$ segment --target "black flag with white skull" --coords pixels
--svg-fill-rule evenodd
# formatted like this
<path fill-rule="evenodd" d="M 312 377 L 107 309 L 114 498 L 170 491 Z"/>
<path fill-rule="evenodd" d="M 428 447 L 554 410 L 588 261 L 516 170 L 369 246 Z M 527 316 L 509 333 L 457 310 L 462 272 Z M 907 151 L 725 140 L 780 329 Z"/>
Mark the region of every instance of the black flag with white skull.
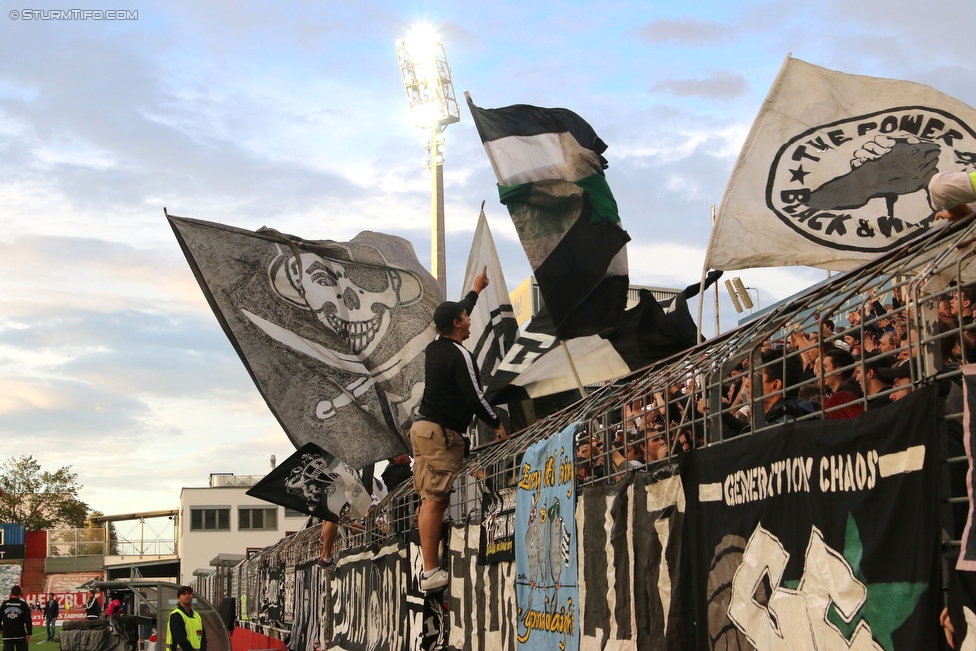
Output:
<path fill-rule="evenodd" d="M 894 651 L 937 647 L 940 592 L 939 450 L 936 432 L 936 386 L 917 391 L 887 407 L 863 413 L 854 419 L 814 421 L 787 424 L 763 433 L 690 453 L 683 458 L 682 471 L 690 525 L 686 529 L 692 547 L 697 649 L 733 648 L 778 649 L 865 649 Z"/>
<path fill-rule="evenodd" d="M 443 299 L 439 286 L 419 262 L 410 243 L 398 237 L 366 231 L 348 242 L 308 241 L 266 229 L 254 232 L 214 223 L 167 216 L 195 276 L 217 318 L 272 412 L 297 448 L 313 441 L 356 469 L 410 450 L 405 435 L 424 386 L 424 348 L 434 338 L 433 310 Z"/>
<path fill-rule="evenodd" d="M 303 446 L 246 492 L 250 496 L 332 522 L 338 522 L 342 515 L 354 520 L 364 517 L 372 502 L 356 471 L 313 443 Z"/>

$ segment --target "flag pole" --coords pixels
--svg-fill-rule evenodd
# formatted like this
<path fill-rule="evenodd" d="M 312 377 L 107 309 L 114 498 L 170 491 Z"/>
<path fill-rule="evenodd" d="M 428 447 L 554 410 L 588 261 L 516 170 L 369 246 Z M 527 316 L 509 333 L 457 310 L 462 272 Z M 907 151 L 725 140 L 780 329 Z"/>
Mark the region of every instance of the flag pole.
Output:
<path fill-rule="evenodd" d="M 714 287 L 715 295 L 715 336 L 717 336 L 721 333 L 720 324 L 719 290 L 717 280 Z M 714 227 L 716 220 L 715 204 L 711 204 L 711 211 L 712 227 L 714 230 Z"/>
<path fill-rule="evenodd" d="M 574 377 L 576 383 L 581 395 L 581 399 L 587 395 L 585 388 L 582 383 L 576 367 L 568 348 L 564 340 L 560 340 L 560 344 L 565 353 Z"/>
<path fill-rule="evenodd" d="M 708 255 L 703 263 L 703 268 L 701 274 L 699 290 L 699 299 L 697 325 L 697 334 L 696 345 L 701 342 L 702 336 L 702 330 L 703 308 L 705 283 L 708 267 Z M 711 204 L 711 235 L 714 236 L 714 231 L 716 219 L 714 204 Z M 717 307 L 716 309 L 716 319 L 717 317 Z M 719 335 L 718 330 L 715 335 Z"/>
<path fill-rule="evenodd" d="M 707 268 L 703 266 L 700 282 L 699 291 L 699 299 L 697 325 L 697 334 L 696 345 L 701 342 L 702 336 L 702 322 L 704 294 L 704 290 Z"/>

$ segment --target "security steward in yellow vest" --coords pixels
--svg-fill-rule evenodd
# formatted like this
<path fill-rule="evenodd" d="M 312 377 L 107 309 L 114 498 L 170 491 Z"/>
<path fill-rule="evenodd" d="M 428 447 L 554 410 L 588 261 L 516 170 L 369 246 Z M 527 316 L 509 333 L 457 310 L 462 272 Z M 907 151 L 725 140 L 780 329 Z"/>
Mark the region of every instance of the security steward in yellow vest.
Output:
<path fill-rule="evenodd" d="M 167 626 L 167 639 L 168 651 L 206 651 L 207 647 L 206 638 L 201 616 L 198 612 L 194 612 L 192 608 L 193 592 L 189 586 L 181 586 L 178 590 L 178 606 L 170 615 Z"/>

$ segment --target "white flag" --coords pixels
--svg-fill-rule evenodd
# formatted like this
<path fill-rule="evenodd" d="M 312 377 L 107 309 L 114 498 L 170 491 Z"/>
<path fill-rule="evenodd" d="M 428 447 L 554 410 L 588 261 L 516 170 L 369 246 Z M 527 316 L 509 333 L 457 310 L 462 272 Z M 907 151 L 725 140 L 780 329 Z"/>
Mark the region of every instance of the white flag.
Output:
<path fill-rule="evenodd" d="M 928 86 L 905 81 L 851 75 L 821 68 L 796 59 L 787 58 L 754 122 L 728 182 L 706 256 L 706 267 L 725 270 L 784 265 L 806 265 L 835 270 L 849 270 L 933 227 L 934 211 L 928 196 L 927 183 L 937 171 L 976 171 L 976 110 Z"/>
<path fill-rule="evenodd" d="M 470 351 L 480 372 L 479 377 L 482 388 L 486 387 L 496 370 L 515 341 L 518 329 L 502 269 L 483 208 L 480 214 L 467 264 L 463 287 L 465 292 L 473 286 L 475 277 L 486 267 L 490 284 L 480 294 L 471 314 L 470 336 L 463 345 Z M 473 446 L 477 446 L 488 442 L 494 438 L 493 430 L 479 420 L 471 429 Z"/>

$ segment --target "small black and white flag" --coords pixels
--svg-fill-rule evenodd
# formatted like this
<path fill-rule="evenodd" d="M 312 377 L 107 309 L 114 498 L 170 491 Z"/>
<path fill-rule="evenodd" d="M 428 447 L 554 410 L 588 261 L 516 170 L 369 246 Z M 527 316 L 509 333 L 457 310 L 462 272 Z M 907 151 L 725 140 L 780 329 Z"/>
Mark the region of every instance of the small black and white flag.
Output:
<path fill-rule="evenodd" d="M 480 386 L 486 387 L 516 339 L 518 326 L 515 318 L 502 269 L 483 208 L 479 217 L 468 260 L 463 287 L 465 292 L 473 286 L 475 277 L 486 268 L 490 284 L 480 294 L 477 302 L 470 315 L 470 337 L 462 344 L 471 352 L 476 364 Z M 479 419 L 469 429 L 473 448 L 494 440 L 494 430 Z M 500 417 L 507 423 L 507 409 L 501 409 Z"/>
<path fill-rule="evenodd" d="M 303 446 L 245 493 L 251 496 L 331 522 L 338 522 L 344 515 L 353 520 L 363 518 L 372 503 L 370 495 L 364 488 L 356 471 L 314 443 L 310 443 Z"/>

